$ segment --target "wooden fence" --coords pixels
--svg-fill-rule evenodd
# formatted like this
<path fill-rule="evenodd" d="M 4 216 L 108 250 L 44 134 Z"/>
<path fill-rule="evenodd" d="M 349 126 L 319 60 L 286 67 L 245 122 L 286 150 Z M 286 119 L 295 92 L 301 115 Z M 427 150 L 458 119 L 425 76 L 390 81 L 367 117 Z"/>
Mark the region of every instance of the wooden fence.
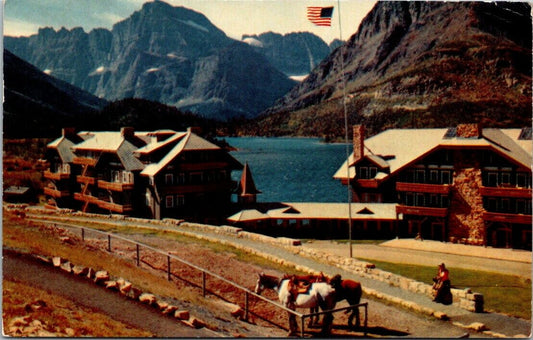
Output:
<path fill-rule="evenodd" d="M 209 293 L 218 297 L 226 301 L 226 299 L 215 292 L 207 289 L 207 284 L 208 278 L 219 280 L 230 285 L 244 294 L 244 302 L 227 301 L 237 305 L 244 310 L 244 319 L 249 321 L 249 314 L 253 314 L 272 324 L 283 329 L 287 328 L 272 321 L 264 319 L 258 314 L 252 311 L 250 305 L 250 296 L 254 297 L 294 315 L 301 320 L 301 329 L 300 334 L 303 338 L 305 330 L 305 319 L 329 313 L 334 313 L 357 307 L 355 308 L 364 307 L 364 313 L 363 331 L 365 336 L 367 335 L 368 315 L 368 303 L 364 303 L 322 312 L 303 314 L 288 308 L 274 301 L 255 293 L 249 289 L 219 275 L 179 257 L 146 244 L 136 241 L 114 234 L 86 227 L 71 224 L 47 222 L 56 226 L 61 226 L 67 228 L 79 229 L 81 233 L 81 238 L 84 243 L 88 232 L 95 233 L 107 238 L 107 251 L 113 252 L 113 244 L 112 240 L 115 239 L 136 245 L 135 246 L 135 261 L 137 266 L 140 266 L 142 262 L 148 265 L 152 268 L 158 269 L 148 263 L 141 260 L 141 249 L 147 249 L 166 257 L 167 261 L 166 270 L 168 280 L 171 281 L 173 276 L 178 277 L 172 273 L 172 266 L 171 259 L 196 270 L 201 274 L 201 285 L 196 284 L 188 280 L 184 280 L 189 284 L 200 288 L 204 297 Z"/>

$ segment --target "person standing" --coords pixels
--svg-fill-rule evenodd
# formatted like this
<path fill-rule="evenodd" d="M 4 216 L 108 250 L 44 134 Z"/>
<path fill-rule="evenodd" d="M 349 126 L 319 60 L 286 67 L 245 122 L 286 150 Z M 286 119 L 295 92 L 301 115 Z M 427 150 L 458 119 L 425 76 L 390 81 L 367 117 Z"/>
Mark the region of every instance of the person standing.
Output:
<path fill-rule="evenodd" d="M 452 303 L 453 299 L 450 288 L 451 288 L 451 284 L 449 276 L 449 272 L 444 263 L 441 263 L 438 267 L 438 271 L 437 276 L 433 279 L 434 283 L 433 287 L 434 291 L 434 297 L 433 301 L 435 302 L 442 303 L 447 305 Z"/>

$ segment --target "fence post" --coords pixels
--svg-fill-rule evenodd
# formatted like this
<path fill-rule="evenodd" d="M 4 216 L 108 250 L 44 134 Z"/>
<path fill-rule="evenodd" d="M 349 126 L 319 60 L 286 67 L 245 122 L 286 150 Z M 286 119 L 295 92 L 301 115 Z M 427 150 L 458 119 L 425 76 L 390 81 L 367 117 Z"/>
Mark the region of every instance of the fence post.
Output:
<path fill-rule="evenodd" d="M 137 266 L 140 266 L 140 249 L 139 244 L 136 244 L 136 262 Z"/>
<path fill-rule="evenodd" d="M 368 303 L 367 302 L 364 306 L 365 310 L 365 314 L 364 329 L 364 337 L 368 336 L 367 335 L 367 328 L 368 314 L 368 310 L 367 312 L 368 307 Z"/>
<path fill-rule="evenodd" d="M 82 241 L 85 241 L 85 229 L 83 228 L 81 228 L 81 235 Z"/>
<path fill-rule="evenodd" d="M 304 336 L 304 321 L 305 315 L 302 315 L 301 318 L 301 338 L 305 337 Z"/>
<path fill-rule="evenodd" d="M 249 303 L 249 295 L 247 291 L 245 291 L 245 313 L 244 318 L 247 322 L 248 320 Z"/>
<path fill-rule="evenodd" d="M 108 234 L 108 251 L 111 252 L 111 236 L 112 235 Z"/>
<path fill-rule="evenodd" d="M 206 295 L 206 275 L 205 271 L 202 271 L 202 294 L 204 298 Z"/>
<path fill-rule="evenodd" d="M 171 281 L 171 260 L 170 255 L 167 255 L 167 277 L 168 281 Z"/>

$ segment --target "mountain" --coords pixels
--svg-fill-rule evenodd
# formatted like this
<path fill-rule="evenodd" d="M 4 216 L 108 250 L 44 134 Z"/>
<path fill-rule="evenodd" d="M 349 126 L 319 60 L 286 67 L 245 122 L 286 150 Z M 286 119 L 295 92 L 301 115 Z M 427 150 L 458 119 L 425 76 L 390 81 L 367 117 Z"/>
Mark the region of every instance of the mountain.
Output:
<path fill-rule="evenodd" d="M 92 121 L 98 111 L 107 105 L 107 101 L 96 97 L 65 82 L 49 76 L 8 51 L 4 49 L 4 81 L 3 130 L 5 138 L 24 137 L 43 137 L 57 135 L 63 126 L 92 126 Z"/>
<path fill-rule="evenodd" d="M 331 51 L 327 44 L 319 37 L 309 32 L 301 32 L 282 35 L 278 33 L 268 32 L 257 35 L 243 35 L 242 40 L 250 45 L 259 53 L 265 56 L 268 61 L 275 67 L 288 76 L 296 76 L 305 75 L 311 72 Z"/>
<path fill-rule="evenodd" d="M 217 133 L 217 129 L 223 129 L 225 125 L 220 122 L 203 118 L 195 114 L 183 112 L 174 107 L 151 101 L 140 99 L 126 99 L 113 102 L 108 102 L 76 87 L 46 74 L 13 54 L 9 50 L 4 50 L 4 136 L 6 138 L 43 137 L 57 137 L 63 127 L 71 126 L 81 130 L 118 130 L 122 127 L 128 126 L 141 131 L 164 129 L 173 129 L 177 131 L 183 131 L 192 126 L 199 127 L 205 137 L 214 137 Z"/>
<path fill-rule="evenodd" d="M 174 7 L 162 1 L 147 2 L 128 18 L 115 24 L 111 31 L 104 29 L 96 29 L 86 33 L 80 28 L 54 30 L 50 28 L 41 28 L 36 35 L 21 38 L 5 37 L 4 46 L 18 56 L 50 74 L 103 98 L 110 100 L 134 97 L 160 102 L 209 117 L 223 120 L 235 117 L 253 117 L 273 104 L 275 100 L 289 91 L 295 84 L 247 44 L 233 40 L 211 23 L 203 14 L 181 7 Z"/>
<path fill-rule="evenodd" d="M 258 119 L 238 132 L 242 134 L 283 135 L 320 135 L 335 138 L 344 135 L 343 74 L 346 85 L 346 102 L 349 124 L 364 123 L 371 134 L 391 127 L 428 127 L 451 126 L 459 122 L 480 122 L 486 126 L 503 127 L 531 125 L 531 73 L 532 29 L 530 4 L 525 2 L 437 2 L 379 1 L 365 18 L 346 44 L 338 48 L 318 65 L 304 81 L 296 86 Z"/>

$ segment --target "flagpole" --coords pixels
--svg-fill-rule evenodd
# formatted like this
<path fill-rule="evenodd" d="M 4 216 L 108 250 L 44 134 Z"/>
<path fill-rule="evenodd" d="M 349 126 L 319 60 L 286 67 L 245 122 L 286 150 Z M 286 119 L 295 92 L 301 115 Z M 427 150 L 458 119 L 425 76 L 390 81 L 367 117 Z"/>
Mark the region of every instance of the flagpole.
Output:
<path fill-rule="evenodd" d="M 353 251 L 352 250 L 352 213 L 351 208 L 352 196 L 352 192 L 350 186 L 350 169 L 349 158 L 350 154 L 349 150 L 348 123 L 347 107 L 346 102 L 346 81 L 344 71 L 343 51 L 344 43 L 340 47 L 339 59 L 340 59 L 343 94 L 343 101 L 344 117 L 345 133 L 346 155 L 346 159 L 347 189 L 348 211 L 348 224 L 349 246 L 349 257 L 352 258 Z M 339 39 L 343 42 L 342 35 L 341 15 L 340 4 L 340 0 L 337 0 L 338 8 L 339 35 Z"/>

